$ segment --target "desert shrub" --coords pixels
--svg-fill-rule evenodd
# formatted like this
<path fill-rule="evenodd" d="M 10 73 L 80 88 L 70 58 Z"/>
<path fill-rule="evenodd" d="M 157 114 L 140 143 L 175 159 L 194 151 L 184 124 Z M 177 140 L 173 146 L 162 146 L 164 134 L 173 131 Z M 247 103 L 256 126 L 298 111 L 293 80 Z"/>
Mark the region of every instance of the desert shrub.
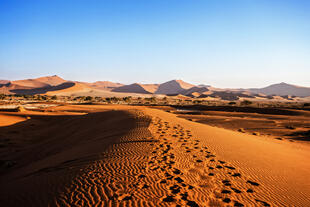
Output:
<path fill-rule="evenodd" d="M 252 102 L 248 100 L 245 100 L 241 102 L 241 105 L 248 105 L 252 104 Z"/>
<path fill-rule="evenodd" d="M 132 98 L 133 97 L 129 96 L 127 97 L 123 97 L 123 101 L 128 102 L 126 103 L 131 102 Z"/>
<path fill-rule="evenodd" d="M 85 99 L 85 101 L 89 101 L 93 100 L 93 97 L 89 96 L 88 95 Z"/>
<path fill-rule="evenodd" d="M 285 128 L 293 130 L 296 129 L 295 127 L 290 125 L 286 125 Z"/>
<path fill-rule="evenodd" d="M 57 100 L 57 96 L 55 95 L 51 97 L 51 100 Z"/>
<path fill-rule="evenodd" d="M 0 94 L 0 100 L 1 100 L 5 99 L 6 95 L 4 94 Z"/>
<path fill-rule="evenodd" d="M 230 105 L 235 105 L 237 103 L 233 101 L 228 103 Z"/>
<path fill-rule="evenodd" d="M 146 97 L 145 99 L 144 97 L 144 101 L 149 102 L 156 102 L 156 97 L 149 97 L 151 98 Z"/>
<path fill-rule="evenodd" d="M 200 104 L 204 101 L 200 100 L 194 100 L 193 103 L 196 104 Z"/>
<path fill-rule="evenodd" d="M 305 107 L 309 107 L 310 105 L 310 103 L 304 103 L 303 106 Z"/>

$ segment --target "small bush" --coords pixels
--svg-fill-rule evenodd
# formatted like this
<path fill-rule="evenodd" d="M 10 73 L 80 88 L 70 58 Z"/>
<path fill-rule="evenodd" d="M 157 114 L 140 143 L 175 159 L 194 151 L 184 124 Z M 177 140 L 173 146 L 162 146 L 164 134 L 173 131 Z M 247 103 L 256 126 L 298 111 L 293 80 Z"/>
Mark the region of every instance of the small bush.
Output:
<path fill-rule="evenodd" d="M 91 101 L 93 98 L 94 97 L 88 96 L 85 98 L 85 101 Z"/>
<path fill-rule="evenodd" d="M 252 102 L 248 100 L 245 100 L 241 102 L 241 105 L 251 105 L 252 103 Z"/>

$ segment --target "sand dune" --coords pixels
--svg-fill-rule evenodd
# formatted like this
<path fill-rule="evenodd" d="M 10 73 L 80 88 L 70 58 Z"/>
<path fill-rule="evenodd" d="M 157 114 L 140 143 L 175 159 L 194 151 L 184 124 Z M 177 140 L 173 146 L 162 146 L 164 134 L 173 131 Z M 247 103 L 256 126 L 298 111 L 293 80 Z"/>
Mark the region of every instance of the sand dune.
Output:
<path fill-rule="evenodd" d="M 82 106 L 64 106 L 51 108 L 52 112 L 34 112 L 26 112 L 30 119 L 0 128 L 0 134 L 8 138 L 1 150 L 2 159 L 11 160 L 12 167 L 2 167 L 0 180 L 1 192 L 0 201 L 7 206 L 33 205 L 37 206 L 102 206 L 228 206 L 310 206 L 310 192 L 308 176 L 310 172 L 309 155 L 309 146 L 270 140 L 257 136 L 253 136 L 192 122 L 160 110 L 143 107 L 115 106 Z M 26 116 L 22 113 L 11 113 L 15 116 Z M 91 114 L 84 114 L 87 110 Z M 54 112 L 59 114 L 51 116 Z"/>
<path fill-rule="evenodd" d="M 110 90 L 108 91 L 115 89 L 113 88 L 117 88 L 122 86 L 124 85 L 120 83 L 116 83 L 108 81 L 97 81 L 93 83 L 86 83 L 93 88 L 103 90 Z"/>
<path fill-rule="evenodd" d="M 181 94 L 183 92 L 187 89 L 194 87 L 194 85 L 187 83 L 181 80 L 172 80 L 159 85 L 158 90 L 155 92 L 158 94 Z"/>
<path fill-rule="evenodd" d="M 92 90 L 90 87 L 85 84 L 76 82 L 68 82 L 71 83 L 71 86 L 66 88 L 54 91 L 49 91 L 45 94 L 50 95 L 62 95 L 69 94 L 75 92 L 83 92 L 87 91 Z"/>
<path fill-rule="evenodd" d="M 11 81 L 12 86 L 13 85 L 16 85 L 21 87 L 34 88 L 40 88 L 49 86 L 49 84 L 38 81 L 34 79 L 28 79 L 26 80 L 21 80 Z"/>
<path fill-rule="evenodd" d="M 63 79 L 56 75 L 52 76 L 50 76 L 40 77 L 35 79 L 31 79 L 21 80 L 11 81 L 11 83 L 19 86 L 35 88 L 41 88 L 49 86 L 54 86 L 67 82 L 67 81 Z"/>
<path fill-rule="evenodd" d="M 0 80 L 0 85 L 7 84 L 11 81 L 8 80 Z"/>
<path fill-rule="evenodd" d="M 19 122 L 25 121 L 28 118 L 24 116 L 22 116 L 8 115 L 4 114 L 0 114 L 0 127 L 7 126 L 9 126 L 15 124 Z"/>
<path fill-rule="evenodd" d="M 34 80 L 38 81 L 48 84 L 52 86 L 54 86 L 67 82 L 67 81 L 56 75 L 52 75 L 54 76 L 49 76 L 41 77 Z"/>
<path fill-rule="evenodd" d="M 132 93 L 150 94 L 155 93 L 156 89 L 157 91 L 158 86 L 157 84 L 140 84 L 136 83 L 132 84 L 123 86 L 113 89 L 113 92 Z"/>
<path fill-rule="evenodd" d="M 256 93 L 262 93 L 268 95 L 276 95 L 281 96 L 292 95 L 296 96 L 305 97 L 310 96 L 310 88 L 308 87 L 303 87 L 290 84 L 289 84 L 282 82 L 282 83 L 270 85 L 270 86 L 264 88 L 252 89 L 247 89 L 250 91 Z"/>
<path fill-rule="evenodd" d="M 0 93 L 9 94 L 40 94 L 44 93 L 49 90 L 58 90 L 64 88 L 62 87 L 66 82 L 68 82 L 57 76 L 45 76 L 47 77 L 42 77 L 34 79 L 18 80 L 9 82 L 4 85 L 0 85 Z"/>

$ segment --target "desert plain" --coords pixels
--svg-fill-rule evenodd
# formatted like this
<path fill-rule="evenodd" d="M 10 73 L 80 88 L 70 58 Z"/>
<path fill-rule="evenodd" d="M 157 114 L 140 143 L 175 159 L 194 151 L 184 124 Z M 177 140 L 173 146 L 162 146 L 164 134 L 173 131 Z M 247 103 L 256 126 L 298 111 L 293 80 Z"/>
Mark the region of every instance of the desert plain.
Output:
<path fill-rule="evenodd" d="M 309 129 L 309 111 L 303 110 L 263 111 L 230 111 L 229 107 L 224 110 L 207 109 L 187 108 L 156 106 L 140 106 L 109 104 L 105 105 L 87 104 L 56 104 L 40 109 L 1 110 L 0 114 L 1 160 L 0 182 L 1 190 L 0 201 L 2 206 L 310 206 L 310 200 L 310 146 L 306 135 L 284 136 L 289 131 L 298 131 L 302 128 Z M 259 122 L 255 129 L 252 122 Z"/>

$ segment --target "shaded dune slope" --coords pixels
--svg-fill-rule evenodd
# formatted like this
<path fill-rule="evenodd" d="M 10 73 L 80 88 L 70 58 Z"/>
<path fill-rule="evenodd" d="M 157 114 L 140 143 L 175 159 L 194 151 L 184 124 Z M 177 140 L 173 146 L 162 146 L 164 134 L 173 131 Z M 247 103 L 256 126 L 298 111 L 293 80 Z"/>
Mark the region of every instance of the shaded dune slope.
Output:
<path fill-rule="evenodd" d="M 129 145 L 137 145 L 134 141 L 145 138 L 148 134 L 147 126 L 149 122 L 147 118 L 141 119 L 135 112 L 113 111 L 75 116 L 34 116 L 29 120 L 5 127 L 0 127 L 0 134 L 7 136 L 12 144 L 9 149 L 1 149 L 2 160 L 12 160 L 17 163 L 12 167 L 5 169 L 1 168 L 0 186 L 1 186 L 0 202 L 6 206 L 39 206 L 56 205 L 55 199 L 59 198 L 59 194 L 63 193 L 79 175 L 83 174 L 85 169 L 97 159 L 105 160 L 104 156 L 116 156 L 102 153 L 110 147 L 117 147 L 121 142 L 128 142 Z M 10 151 L 15 151 L 14 155 Z"/>
<path fill-rule="evenodd" d="M 156 90 L 156 86 L 148 85 L 144 85 L 136 83 L 134 83 L 134 84 L 122 86 L 114 89 L 111 91 L 116 92 L 133 93 L 148 94 L 152 94 Z"/>
<path fill-rule="evenodd" d="M 43 94 L 52 91 L 64 90 L 65 89 L 70 88 L 76 85 L 75 83 L 71 82 L 67 82 L 54 86 L 50 86 L 50 85 L 45 87 L 39 88 L 21 89 L 12 89 L 9 91 L 18 94 L 32 95 L 39 94 Z"/>

